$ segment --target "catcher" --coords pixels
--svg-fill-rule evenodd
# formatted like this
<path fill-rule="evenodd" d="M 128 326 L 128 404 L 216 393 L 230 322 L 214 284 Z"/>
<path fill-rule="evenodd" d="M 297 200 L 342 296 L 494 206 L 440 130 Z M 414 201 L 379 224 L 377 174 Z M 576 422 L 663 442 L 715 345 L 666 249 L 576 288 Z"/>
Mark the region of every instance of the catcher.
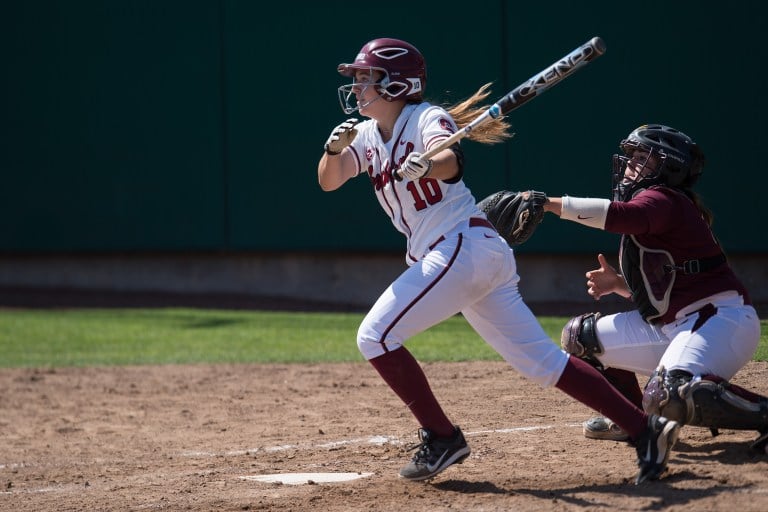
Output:
<path fill-rule="evenodd" d="M 613 200 L 570 197 L 550 198 L 543 208 L 563 218 L 591 227 L 621 234 L 619 272 L 608 263 L 602 254 L 598 255 L 599 268 L 586 273 L 588 294 L 596 300 L 613 292 L 631 300 L 637 309 L 612 315 L 589 313 L 572 318 L 562 330 L 563 349 L 597 367 L 627 398 L 650 414 L 661 414 L 683 425 L 709 427 L 715 435 L 720 428 L 754 430 L 760 434 L 751 447 L 764 450 L 768 441 L 768 399 L 727 382 L 752 358 L 760 339 L 760 322 L 746 289 L 734 273 L 712 231 L 712 216 L 692 189 L 703 172 L 704 154 L 691 138 L 676 129 L 657 124 L 640 126 L 619 144 L 621 153 L 613 156 Z M 584 436 L 596 439 L 626 440 L 627 434 L 610 420 L 599 416 L 584 423 Z M 635 373 L 651 376 L 643 392 L 640 388 Z"/>

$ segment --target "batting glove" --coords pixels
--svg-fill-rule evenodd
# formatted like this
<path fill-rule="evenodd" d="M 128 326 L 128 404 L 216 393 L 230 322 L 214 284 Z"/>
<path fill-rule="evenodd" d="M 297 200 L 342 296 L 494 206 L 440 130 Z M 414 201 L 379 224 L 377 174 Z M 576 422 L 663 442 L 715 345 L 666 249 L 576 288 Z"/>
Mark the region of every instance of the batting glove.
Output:
<path fill-rule="evenodd" d="M 333 129 L 329 137 L 324 145 L 324 151 L 330 155 L 339 155 L 345 147 L 349 146 L 357 135 L 357 131 L 354 127 L 359 121 L 355 118 L 350 118 Z"/>
<path fill-rule="evenodd" d="M 433 162 L 430 158 L 426 160 L 422 158 L 422 154 L 417 152 L 411 152 L 408 156 L 400 169 L 402 176 L 410 180 L 414 180 L 426 177 L 432 172 Z"/>

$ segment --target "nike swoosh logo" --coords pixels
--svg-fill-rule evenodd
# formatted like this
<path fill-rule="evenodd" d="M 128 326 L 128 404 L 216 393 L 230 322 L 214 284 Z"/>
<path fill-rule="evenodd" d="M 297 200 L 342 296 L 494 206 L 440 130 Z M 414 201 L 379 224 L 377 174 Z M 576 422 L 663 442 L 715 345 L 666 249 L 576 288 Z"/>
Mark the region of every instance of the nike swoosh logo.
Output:
<path fill-rule="evenodd" d="M 398 143 L 401 145 L 405 145 L 406 143 L 406 141 L 404 140 L 402 140 Z"/>
<path fill-rule="evenodd" d="M 580 215 L 577 215 L 577 219 L 584 220 L 591 219 L 595 217 L 584 217 Z"/>
<path fill-rule="evenodd" d="M 447 450 L 434 464 L 431 464 L 427 463 L 426 465 L 429 471 L 432 472 L 439 468 L 441 464 L 446 458 L 448 454 Z"/>
<path fill-rule="evenodd" d="M 433 473 L 438 470 L 441 466 L 446 467 L 451 464 L 456 463 L 456 461 L 461 460 L 466 457 L 467 454 L 459 455 L 456 451 L 452 456 L 448 457 L 448 449 L 443 454 L 434 464 L 426 463 L 426 466 L 430 473 Z"/>

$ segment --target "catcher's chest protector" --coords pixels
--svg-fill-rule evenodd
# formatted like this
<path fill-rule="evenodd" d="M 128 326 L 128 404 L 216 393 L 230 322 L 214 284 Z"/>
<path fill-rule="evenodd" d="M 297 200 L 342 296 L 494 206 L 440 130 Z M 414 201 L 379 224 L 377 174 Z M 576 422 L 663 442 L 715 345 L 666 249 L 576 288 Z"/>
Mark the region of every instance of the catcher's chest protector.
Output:
<path fill-rule="evenodd" d="M 668 251 L 650 249 L 640 245 L 633 235 L 622 235 L 619 258 L 621 271 L 632 293 L 632 299 L 644 319 L 649 323 L 665 314 L 669 307 L 669 301 L 675 278 L 675 273 L 665 272 L 665 265 L 674 265 L 674 261 Z"/>

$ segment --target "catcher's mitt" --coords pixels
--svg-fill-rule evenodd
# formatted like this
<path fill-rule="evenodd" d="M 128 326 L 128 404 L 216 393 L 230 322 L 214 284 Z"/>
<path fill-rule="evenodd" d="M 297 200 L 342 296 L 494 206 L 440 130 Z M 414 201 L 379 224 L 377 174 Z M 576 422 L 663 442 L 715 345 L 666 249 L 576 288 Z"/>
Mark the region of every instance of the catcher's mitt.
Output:
<path fill-rule="evenodd" d="M 510 246 L 520 245 L 528 240 L 541 222 L 545 213 L 543 206 L 548 200 L 547 195 L 542 192 L 532 190 L 523 192 L 501 191 L 495 193 L 480 201 L 477 206 L 485 213 L 489 220 Z"/>

